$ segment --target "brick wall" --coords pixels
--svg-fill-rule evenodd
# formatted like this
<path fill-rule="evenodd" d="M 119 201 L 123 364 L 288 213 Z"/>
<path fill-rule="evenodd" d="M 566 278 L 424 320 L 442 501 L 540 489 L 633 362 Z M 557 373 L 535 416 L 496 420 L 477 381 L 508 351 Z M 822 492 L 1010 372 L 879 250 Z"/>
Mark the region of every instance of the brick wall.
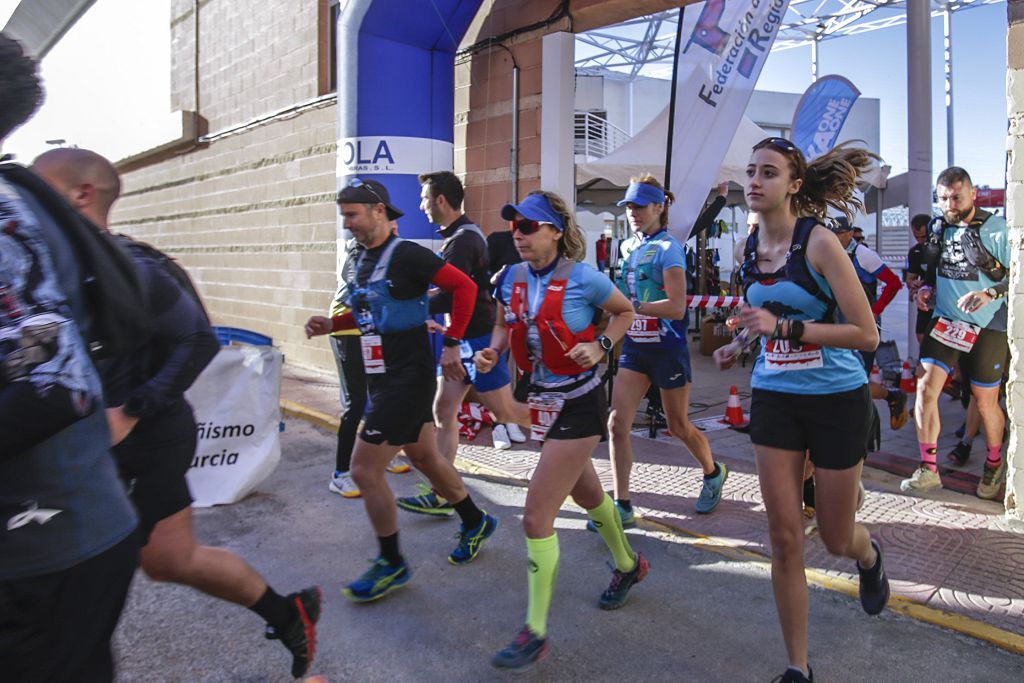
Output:
<path fill-rule="evenodd" d="M 209 121 L 209 131 L 218 131 L 254 117 L 316 96 L 318 85 L 318 0 L 199 0 L 199 113 Z M 196 23 L 192 0 L 173 0 L 171 8 L 172 50 L 172 110 L 195 110 L 195 39 Z"/>
<path fill-rule="evenodd" d="M 336 210 L 334 202 L 336 149 L 336 111 L 332 102 L 223 138 L 173 158 L 124 174 L 124 192 L 113 213 L 113 228 L 151 242 L 176 257 L 188 268 L 204 298 L 215 324 L 249 328 L 272 337 L 292 364 L 326 370 L 333 369 L 333 360 L 325 339 L 306 340 L 301 328 L 308 316 L 325 312 L 336 287 Z M 317 96 L 317 1 L 298 0 L 206 0 L 200 2 L 199 113 L 209 121 L 209 130 L 214 133 Z M 174 0 L 171 10 L 172 42 L 172 109 L 194 110 L 194 23 L 193 0 Z"/>
<path fill-rule="evenodd" d="M 1006 506 L 1007 516 L 1024 522 L 1024 441 L 1021 437 L 1024 426 L 1024 359 L 1021 354 L 1024 347 L 1024 281 L 1021 274 L 1024 263 L 1024 0 L 1008 0 L 1008 67 L 1007 86 L 1009 127 L 1007 142 L 1009 159 L 1007 183 L 1007 211 L 1012 257 L 1010 269 L 1009 327 L 1011 355 L 1010 379 L 1007 392 L 1010 423 L 1010 441 L 1007 449 L 1008 467 Z"/>

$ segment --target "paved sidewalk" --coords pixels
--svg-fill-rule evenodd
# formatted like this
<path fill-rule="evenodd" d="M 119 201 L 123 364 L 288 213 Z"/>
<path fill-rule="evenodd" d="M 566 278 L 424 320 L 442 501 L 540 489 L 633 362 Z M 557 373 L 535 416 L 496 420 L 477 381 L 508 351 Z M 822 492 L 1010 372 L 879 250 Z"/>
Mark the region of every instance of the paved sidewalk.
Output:
<path fill-rule="evenodd" d="M 894 595 L 890 609 L 980 638 L 1014 652 L 1024 654 L 1024 529 L 1004 520 L 1002 504 L 946 489 L 920 497 L 900 493 L 899 476 L 869 466 L 863 477 L 868 496 L 858 516 L 882 541 Z M 692 537 L 694 544 L 705 550 L 764 563 L 769 553 L 767 527 L 748 436 L 729 429 L 707 432 L 715 458 L 731 468 L 720 507 L 711 515 L 697 515 L 692 511 L 700 488 L 700 471 L 682 444 L 670 437 L 634 436 L 633 500 L 646 525 L 658 525 Z M 339 412 L 337 379 L 286 368 L 282 386 L 282 405 L 287 413 L 335 430 Z M 719 373 L 709 358 L 693 353 L 694 386 L 690 419 L 696 420 L 723 414 L 729 386 L 735 384 L 743 397 L 749 396 L 749 366 Z M 459 452 L 461 468 L 527 481 L 539 457 L 534 441 L 523 445 L 528 448 L 499 451 L 489 447 L 490 435 L 485 429 L 473 443 L 463 442 Z M 809 522 L 806 556 L 810 583 L 856 596 L 856 570 L 849 561 L 833 559 L 825 550 Z M 883 421 L 882 449 L 887 453 L 884 464 L 912 469 L 918 460 L 912 421 L 897 433 L 888 429 L 888 412 L 883 402 L 877 402 Z M 939 450 L 941 460 L 956 441 L 952 433 L 960 423 L 962 412 L 957 401 L 942 399 L 943 430 Z M 595 451 L 595 464 L 608 489 L 612 484 L 606 444 Z M 985 446 L 980 445 L 961 479 L 973 490 L 969 476 L 979 474 Z M 878 464 L 879 458 L 871 457 L 868 464 Z"/>

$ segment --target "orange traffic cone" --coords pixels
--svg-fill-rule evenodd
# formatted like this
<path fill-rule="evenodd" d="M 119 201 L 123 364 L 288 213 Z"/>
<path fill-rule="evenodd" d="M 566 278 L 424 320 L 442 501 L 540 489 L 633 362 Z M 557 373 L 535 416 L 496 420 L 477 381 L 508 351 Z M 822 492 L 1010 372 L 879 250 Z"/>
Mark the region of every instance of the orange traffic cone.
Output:
<path fill-rule="evenodd" d="M 734 426 L 742 425 L 746 422 L 738 394 L 737 386 L 733 385 L 730 388 L 727 406 L 722 422 Z"/>
<path fill-rule="evenodd" d="M 869 381 L 876 384 L 882 384 L 883 382 L 882 376 L 879 369 L 877 365 L 873 365 L 872 370 L 870 374 Z"/>
<path fill-rule="evenodd" d="M 916 394 L 917 378 L 911 370 L 908 362 L 904 360 L 901 373 L 900 390 L 906 394 Z"/>

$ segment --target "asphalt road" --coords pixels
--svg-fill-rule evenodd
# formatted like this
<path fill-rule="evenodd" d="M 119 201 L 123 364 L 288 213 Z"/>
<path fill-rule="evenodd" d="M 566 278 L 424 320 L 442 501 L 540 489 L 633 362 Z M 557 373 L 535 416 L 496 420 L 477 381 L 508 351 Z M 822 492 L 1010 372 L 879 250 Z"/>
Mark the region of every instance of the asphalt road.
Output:
<path fill-rule="evenodd" d="M 525 545 L 519 521 L 526 490 L 517 483 L 470 476 L 465 479 L 476 501 L 501 520 L 501 526 L 472 565 L 454 568 L 445 559 L 455 543 L 456 522 L 401 514 L 401 545 L 415 575 L 406 587 L 375 604 L 353 605 L 341 596 L 340 589 L 364 571 L 377 548 L 360 500 L 344 500 L 326 490 L 333 464 L 334 436 L 291 419 L 283 436 L 283 462 L 257 492 L 236 505 L 196 511 L 197 536 L 204 543 L 229 548 L 248 560 L 281 593 L 317 583 L 325 593 L 317 656 L 310 673 L 331 683 L 385 681 L 497 681 L 511 677 L 490 667 L 489 657 L 513 638 L 523 623 L 526 602 Z M 626 606 L 614 613 L 598 610 L 597 598 L 610 580 L 609 555 L 597 535 L 585 530 L 583 511 L 567 504 L 558 522 L 562 564 L 549 623 L 550 654 L 539 666 L 515 680 L 559 681 L 767 682 L 784 670 L 787 662 L 776 619 L 767 565 L 728 557 L 699 548 L 692 539 L 645 528 L 629 532 L 631 543 L 651 560 L 651 575 L 634 589 Z M 120 682 L 248 682 L 289 681 L 290 657 L 280 643 L 263 640 L 263 622 L 246 609 L 218 601 L 185 587 L 155 584 L 138 573 L 115 640 Z M 888 612 L 878 617 L 866 617 L 856 600 L 827 590 L 811 589 L 811 662 L 818 682 L 1024 681 L 1024 658 L 980 641 Z M 399 496 L 413 492 L 416 474 L 387 475 Z"/>

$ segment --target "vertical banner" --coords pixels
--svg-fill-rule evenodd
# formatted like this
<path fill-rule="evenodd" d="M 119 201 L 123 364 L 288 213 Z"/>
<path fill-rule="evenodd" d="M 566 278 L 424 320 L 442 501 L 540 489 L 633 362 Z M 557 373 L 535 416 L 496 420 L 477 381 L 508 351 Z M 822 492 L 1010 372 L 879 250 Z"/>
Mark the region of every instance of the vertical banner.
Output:
<path fill-rule="evenodd" d="M 828 151 L 837 143 L 839 134 L 860 92 L 848 79 L 837 75 L 827 75 L 814 82 L 803 95 L 795 111 L 791 127 L 791 140 L 803 153 L 808 160 L 818 157 Z"/>
<path fill-rule="evenodd" d="M 678 200 L 670 209 L 670 233 L 684 241 L 701 210 L 742 117 L 761 70 L 774 42 L 788 7 L 789 0 L 706 0 L 700 13 L 686 12 L 679 28 L 684 41 L 676 56 L 670 166 L 670 188 Z"/>

